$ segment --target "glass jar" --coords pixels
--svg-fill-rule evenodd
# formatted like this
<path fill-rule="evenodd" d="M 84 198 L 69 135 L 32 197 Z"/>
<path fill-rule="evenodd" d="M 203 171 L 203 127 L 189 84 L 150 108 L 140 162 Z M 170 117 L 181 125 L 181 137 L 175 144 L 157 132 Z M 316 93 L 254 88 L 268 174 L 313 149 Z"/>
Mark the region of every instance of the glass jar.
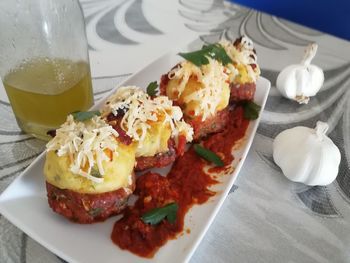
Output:
<path fill-rule="evenodd" d="M 65 121 L 67 115 L 72 112 L 86 110 L 93 105 L 93 97 L 87 43 L 83 13 L 78 0 L 32 0 L 28 1 L 18 0 L 0 0 L 0 74 L 19 127 L 24 131 L 42 139 L 48 139 L 47 132 L 58 127 Z"/>

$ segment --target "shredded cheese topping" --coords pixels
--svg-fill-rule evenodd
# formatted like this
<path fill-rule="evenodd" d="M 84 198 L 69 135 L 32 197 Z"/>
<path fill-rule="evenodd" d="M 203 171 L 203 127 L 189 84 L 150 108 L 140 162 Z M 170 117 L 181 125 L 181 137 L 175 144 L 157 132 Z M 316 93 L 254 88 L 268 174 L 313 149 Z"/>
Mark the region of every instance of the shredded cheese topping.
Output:
<path fill-rule="evenodd" d="M 254 50 L 254 45 L 252 40 L 246 36 L 242 36 L 239 43 L 237 47 L 232 43 L 226 40 L 221 40 L 219 43 L 225 50 L 228 55 L 235 64 L 241 64 L 245 65 L 249 76 L 251 80 L 255 82 L 257 78 L 260 74 L 260 70 L 257 62 L 257 58 L 256 54 Z M 231 83 L 235 77 L 238 73 L 237 71 L 236 74 L 231 74 L 230 78 Z M 228 63 L 228 68 L 233 72 L 234 65 Z M 250 64 L 256 64 L 255 70 L 250 66 Z"/>
<path fill-rule="evenodd" d="M 208 57 L 209 62 L 207 65 L 203 65 L 199 67 L 188 61 L 184 61 L 168 73 L 168 78 L 178 80 L 179 84 L 177 88 L 177 97 L 180 98 L 181 94 L 184 92 L 186 85 L 191 77 L 195 76 L 198 82 L 202 84 L 202 88 L 196 90 L 192 92 L 184 98 L 184 102 L 187 103 L 191 101 L 194 101 L 200 106 L 195 108 L 194 116 L 202 115 L 202 121 L 215 114 L 222 99 L 223 89 L 229 86 L 229 75 L 231 72 L 229 68 L 225 68 L 219 61 Z"/>
<path fill-rule="evenodd" d="M 197 78 L 201 78 L 202 77 L 202 73 L 201 68 L 188 61 L 185 60 L 179 64 L 167 74 L 169 79 L 173 79 L 180 80 L 180 81 L 177 87 L 178 97 L 179 98 L 185 89 L 186 86 L 189 80 L 192 75 L 197 76 Z"/>
<path fill-rule="evenodd" d="M 118 89 L 108 100 L 102 110 L 104 116 L 108 115 L 111 111 L 116 117 L 121 109 L 124 113 L 121 123 L 121 128 L 134 140 L 138 142 L 138 147 L 142 148 L 146 136 L 148 131 L 154 122 L 162 122 L 169 125 L 172 131 L 172 136 L 176 137 L 181 134 L 185 136 L 187 141 L 192 141 L 193 131 L 192 127 L 182 120 L 183 115 L 181 109 L 177 106 L 173 106 L 171 101 L 165 96 L 159 96 L 152 99 L 141 89 L 135 86 L 126 86 Z"/>
<path fill-rule="evenodd" d="M 89 120 L 82 122 L 75 121 L 72 115 L 69 115 L 65 123 L 60 128 L 56 130 L 56 136 L 46 145 L 47 151 L 56 151 L 58 156 L 69 156 L 70 162 L 70 171 L 75 174 L 82 176 L 96 183 L 100 183 L 104 181 L 103 175 L 105 174 L 102 162 L 105 161 L 111 161 L 108 151 L 117 154 L 116 150 L 118 146 L 116 138 L 119 134 L 99 116 L 94 116 Z M 92 172 L 97 168 L 98 172 L 101 177 L 94 176 Z"/>

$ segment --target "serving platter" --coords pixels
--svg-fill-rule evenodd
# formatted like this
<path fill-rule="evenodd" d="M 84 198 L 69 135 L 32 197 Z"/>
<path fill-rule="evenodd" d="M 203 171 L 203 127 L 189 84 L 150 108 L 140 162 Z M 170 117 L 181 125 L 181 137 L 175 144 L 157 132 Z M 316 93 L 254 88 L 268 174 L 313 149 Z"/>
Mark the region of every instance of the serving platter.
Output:
<path fill-rule="evenodd" d="M 110 238 L 113 226 L 118 217 L 113 217 L 104 222 L 90 225 L 81 225 L 73 223 L 53 212 L 49 207 L 47 203 L 43 166 L 45 159 L 45 152 L 40 155 L 21 175 L 16 178 L 0 197 L 0 213 L 28 235 L 60 257 L 69 262 L 103 262 L 107 263 L 112 262 L 187 262 L 205 234 L 237 177 L 247 155 L 257 129 L 261 114 L 257 120 L 251 121 L 244 137 L 235 145 L 233 153 L 234 157 L 231 172 L 217 176 L 218 183 L 212 189 L 217 192 L 206 204 L 193 206 L 186 215 L 184 231 L 175 240 L 171 240 L 157 252 L 153 258 L 149 259 L 139 257 L 126 250 L 122 250 L 113 243 Z M 176 51 L 172 51 L 153 62 L 118 86 L 134 85 L 145 88 L 152 81 L 159 80 L 161 76 L 181 60 Z M 257 88 L 254 101 L 261 106 L 262 113 L 270 88 L 270 82 L 261 76 L 257 81 Z M 105 99 L 101 99 L 93 108 L 98 109 Z M 168 171 L 164 169 L 160 172 Z"/>

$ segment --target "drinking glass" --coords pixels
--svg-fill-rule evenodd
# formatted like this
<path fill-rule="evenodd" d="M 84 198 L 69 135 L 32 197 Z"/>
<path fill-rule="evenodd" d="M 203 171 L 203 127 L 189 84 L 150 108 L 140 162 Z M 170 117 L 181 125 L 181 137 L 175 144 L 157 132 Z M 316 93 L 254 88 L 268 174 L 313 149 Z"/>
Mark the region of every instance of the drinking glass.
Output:
<path fill-rule="evenodd" d="M 78 0 L 0 0 L 0 75 L 19 127 L 24 131 L 42 139 L 48 139 L 47 131 L 57 128 L 65 120 L 67 115 L 72 112 L 86 110 L 93 104 L 93 97 L 88 52 L 83 13 Z"/>

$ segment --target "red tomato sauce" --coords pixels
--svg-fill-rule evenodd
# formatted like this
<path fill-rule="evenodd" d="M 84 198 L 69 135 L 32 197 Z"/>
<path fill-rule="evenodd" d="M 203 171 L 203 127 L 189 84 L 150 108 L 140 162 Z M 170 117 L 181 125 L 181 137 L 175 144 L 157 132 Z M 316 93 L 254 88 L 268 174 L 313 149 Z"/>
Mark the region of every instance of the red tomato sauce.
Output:
<path fill-rule="evenodd" d="M 187 212 L 193 205 L 205 203 L 211 197 L 215 195 L 215 192 L 211 191 L 209 187 L 219 182 L 202 170 L 209 163 L 198 156 L 191 146 L 190 149 L 177 159 L 167 176 L 162 176 L 158 174 L 150 172 L 141 176 L 137 180 L 135 194 L 139 196 L 133 207 L 128 207 L 124 212 L 123 218 L 115 223 L 111 237 L 114 243 L 122 249 L 126 249 L 140 256 L 149 258 L 153 257 L 159 248 L 165 244 L 168 240 L 173 239 L 184 230 L 184 219 Z M 207 148 L 219 155 L 222 159 L 226 167 L 219 167 L 211 168 L 218 172 L 224 171 L 234 158 L 231 153 L 233 147 L 237 141 L 243 137 L 249 124 L 249 120 L 243 119 L 243 110 L 240 106 L 230 112 L 230 117 L 226 128 L 222 132 L 208 136 L 202 143 Z M 152 225 L 144 223 L 141 219 L 142 215 L 151 210 L 158 207 L 162 207 L 175 201 L 179 206 L 175 223 L 171 224 L 165 219 L 157 225 Z"/>

